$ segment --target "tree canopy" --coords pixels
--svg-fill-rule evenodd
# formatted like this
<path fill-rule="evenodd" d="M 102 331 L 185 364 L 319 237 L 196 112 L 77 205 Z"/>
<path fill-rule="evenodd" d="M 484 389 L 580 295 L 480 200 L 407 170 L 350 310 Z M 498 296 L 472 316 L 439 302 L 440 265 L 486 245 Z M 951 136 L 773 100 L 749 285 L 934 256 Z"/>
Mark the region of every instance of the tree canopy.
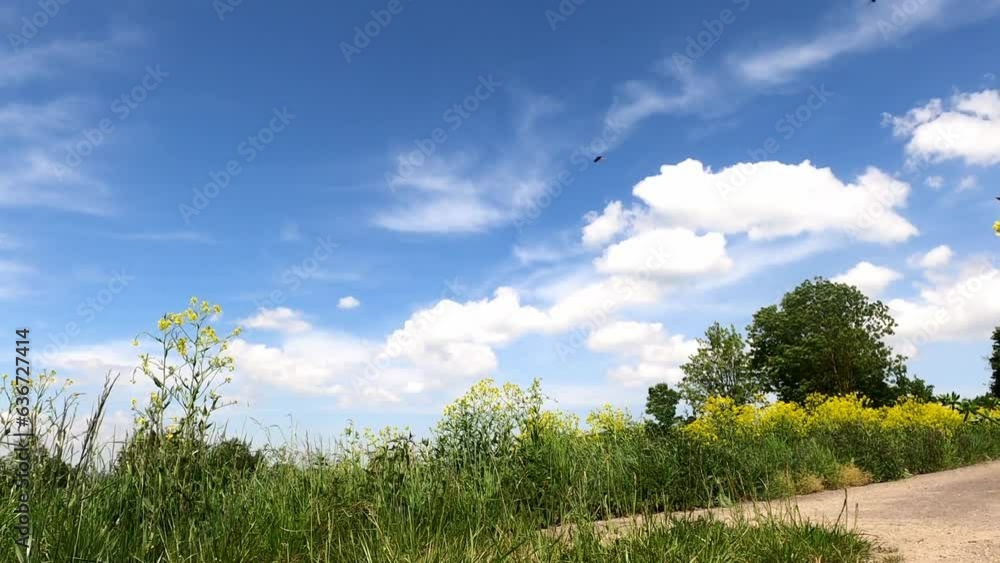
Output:
<path fill-rule="evenodd" d="M 686 376 L 679 386 L 682 398 L 690 405 L 696 414 L 701 411 L 702 406 L 707 398 L 713 396 L 723 396 L 732 398 L 737 404 L 746 404 L 752 402 L 757 394 L 763 392 L 763 385 L 751 368 L 743 337 L 734 326 L 724 327 L 715 321 L 706 331 L 705 338 L 698 338 L 698 351 L 680 368 Z"/>
<path fill-rule="evenodd" d="M 833 395 L 860 392 L 879 405 L 892 403 L 903 390 L 899 385 L 910 388 L 915 382 L 906 377 L 906 367 L 902 356 L 895 354 L 883 340 L 893 334 L 896 324 L 883 302 L 871 300 L 855 287 L 818 277 L 804 282 L 784 296 L 779 304 L 761 308 L 754 316 L 748 331 L 750 346 L 750 366 L 782 400 L 801 402 L 812 392 Z"/>

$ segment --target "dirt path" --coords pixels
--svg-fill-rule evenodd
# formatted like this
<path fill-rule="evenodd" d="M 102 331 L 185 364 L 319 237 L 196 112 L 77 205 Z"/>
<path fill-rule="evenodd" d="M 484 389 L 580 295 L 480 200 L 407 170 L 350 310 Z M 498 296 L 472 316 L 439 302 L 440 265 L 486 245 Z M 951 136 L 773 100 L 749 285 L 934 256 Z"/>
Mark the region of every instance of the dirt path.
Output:
<path fill-rule="evenodd" d="M 788 514 L 796 507 L 801 518 L 832 524 L 840 518 L 848 527 L 873 537 L 881 544 L 896 549 L 906 562 L 952 561 L 959 562 L 1000 562 L 1000 461 L 964 468 L 919 476 L 903 480 L 847 489 L 847 514 L 843 515 L 845 500 L 844 490 L 823 492 L 755 505 L 743 505 L 736 509 L 717 509 L 712 511 L 716 516 L 727 519 L 732 517 L 734 512 Z M 635 519 L 623 518 L 599 523 L 598 527 L 611 536 L 626 532 Z M 693 514 L 703 514 L 709 511 L 698 511 Z"/>

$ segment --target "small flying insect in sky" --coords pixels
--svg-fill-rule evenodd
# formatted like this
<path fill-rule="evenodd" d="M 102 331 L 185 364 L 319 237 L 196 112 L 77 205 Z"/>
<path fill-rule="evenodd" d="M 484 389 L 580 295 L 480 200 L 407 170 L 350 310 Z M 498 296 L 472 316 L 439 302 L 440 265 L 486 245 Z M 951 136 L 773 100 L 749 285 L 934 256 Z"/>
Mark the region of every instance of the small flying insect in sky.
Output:
<path fill-rule="evenodd" d="M 603 155 L 599 155 L 595 158 L 594 158 L 593 162 L 596 163 L 604 159 Z"/>

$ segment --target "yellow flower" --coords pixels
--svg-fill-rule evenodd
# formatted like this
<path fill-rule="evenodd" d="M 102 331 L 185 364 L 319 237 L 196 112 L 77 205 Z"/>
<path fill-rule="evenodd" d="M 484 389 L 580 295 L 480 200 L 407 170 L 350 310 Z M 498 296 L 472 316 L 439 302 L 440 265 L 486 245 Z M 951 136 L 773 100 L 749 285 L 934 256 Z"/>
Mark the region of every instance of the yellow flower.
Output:
<path fill-rule="evenodd" d="M 132 342 L 132 346 L 134 347 L 138 347 L 139 346 L 139 342 L 138 339 L 134 339 Z"/>
<path fill-rule="evenodd" d="M 993 226 L 994 231 L 997 236 L 1000 236 L 1000 221 L 996 221 Z"/>
<path fill-rule="evenodd" d="M 186 312 L 187 318 L 191 321 L 197 321 L 198 317 L 197 313 L 192 309 L 188 309 Z"/>
<path fill-rule="evenodd" d="M 166 316 L 158 321 L 158 328 L 160 331 L 164 331 L 168 329 L 171 325 L 170 320 Z M 137 345 L 135 341 L 134 340 L 134 345 Z"/>
<path fill-rule="evenodd" d="M 186 356 L 187 346 L 187 340 L 182 337 L 177 340 L 176 345 L 177 343 L 177 348 L 179 352 L 182 356 Z"/>
<path fill-rule="evenodd" d="M 222 309 L 220 305 L 214 305 L 213 308 L 213 312 L 216 314 L 220 314 L 222 313 Z"/>
<path fill-rule="evenodd" d="M 131 404 L 132 408 L 137 408 L 137 399 L 133 398 L 131 400 Z"/>
<path fill-rule="evenodd" d="M 193 295 L 190 299 L 190 304 L 192 305 L 196 305 L 198 302 L 198 298 L 194 296 Z"/>

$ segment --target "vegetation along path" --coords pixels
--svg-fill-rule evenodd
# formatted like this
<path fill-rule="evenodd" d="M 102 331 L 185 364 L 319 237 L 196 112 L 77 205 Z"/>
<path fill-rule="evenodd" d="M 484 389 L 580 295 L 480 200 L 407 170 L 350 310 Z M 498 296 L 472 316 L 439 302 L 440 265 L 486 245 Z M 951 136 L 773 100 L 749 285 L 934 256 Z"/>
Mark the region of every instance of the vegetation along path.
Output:
<path fill-rule="evenodd" d="M 695 515 L 711 512 L 718 517 L 728 519 L 735 513 L 744 514 L 748 511 L 780 515 L 792 513 L 789 509 L 797 507 L 798 516 L 815 522 L 834 523 L 839 519 L 887 547 L 896 548 L 905 562 L 955 561 L 970 562 L 1000 562 L 1000 461 L 912 477 L 904 480 L 847 488 L 847 515 L 844 514 L 845 490 L 830 491 L 794 497 L 756 505 L 742 505 L 735 509 L 696 510 Z M 622 518 L 596 523 L 599 529 L 611 536 L 625 532 L 635 520 L 631 518 Z"/>

